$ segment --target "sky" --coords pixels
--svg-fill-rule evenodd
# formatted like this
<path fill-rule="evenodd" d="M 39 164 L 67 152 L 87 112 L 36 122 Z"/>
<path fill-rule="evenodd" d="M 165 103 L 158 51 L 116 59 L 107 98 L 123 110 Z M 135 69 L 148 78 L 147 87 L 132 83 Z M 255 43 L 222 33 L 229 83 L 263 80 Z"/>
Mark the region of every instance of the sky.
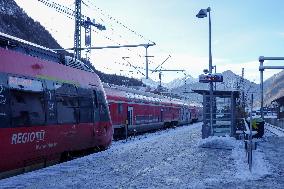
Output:
<path fill-rule="evenodd" d="M 208 17 L 200 19 L 195 16 L 201 8 L 211 7 L 212 34 L 212 49 L 213 65 L 216 65 L 217 73 L 230 70 L 241 76 L 241 69 L 245 68 L 244 77 L 259 84 L 258 56 L 283 56 L 284 42 L 284 27 L 283 23 L 284 13 L 282 9 L 284 1 L 276 0 L 272 1 L 266 0 L 241 0 L 237 1 L 217 0 L 212 1 L 206 0 L 201 1 L 197 0 L 118 0 L 83 0 L 82 9 L 82 14 L 106 26 L 106 31 L 93 30 L 92 35 L 92 46 L 99 46 L 135 44 L 145 44 L 153 42 L 157 45 L 148 48 L 149 61 L 149 67 L 152 71 L 171 55 L 171 57 L 163 64 L 162 69 L 186 70 L 182 72 L 174 72 L 166 71 L 162 73 L 162 82 L 169 82 L 176 78 L 182 78 L 188 75 L 195 77 L 203 73 L 203 69 L 208 69 L 209 37 Z M 90 57 L 93 64 L 99 71 L 138 78 L 145 77 L 145 47 L 131 48 L 92 50 Z M 15 0 L 31 17 L 47 28 L 63 48 L 73 48 L 74 20 L 35 0 L 26 1 L 22 0 Z M 56 2 L 74 10 L 74 0 L 57 0 Z M 264 79 L 268 78 L 281 70 L 265 70 Z M 283 61 L 266 61 L 264 65 L 284 65 Z M 149 71 L 149 78 L 158 81 L 158 73 Z M 84 41 L 84 29 L 82 29 L 83 39 Z M 130 57 L 125 60 L 121 57 Z"/>

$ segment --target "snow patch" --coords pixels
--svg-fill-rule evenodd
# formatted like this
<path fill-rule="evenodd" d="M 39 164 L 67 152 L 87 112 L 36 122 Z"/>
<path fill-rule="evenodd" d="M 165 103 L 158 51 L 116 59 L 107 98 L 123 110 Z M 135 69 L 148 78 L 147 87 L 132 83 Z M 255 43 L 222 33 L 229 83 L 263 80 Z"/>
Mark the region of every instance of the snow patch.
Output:
<path fill-rule="evenodd" d="M 252 170 L 250 173 L 249 168 L 248 162 L 247 160 L 248 158 L 244 148 L 234 148 L 232 152 L 232 158 L 234 159 L 237 171 L 236 172 L 235 177 L 242 180 L 256 180 L 270 174 L 270 170 L 268 162 L 266 161 L 264 153 L 259 150 L 254 150 L 253 153 L 253 159 Z"/>
<path fill-rule="evenodd" d="M 259 149 L 253 151 L 253 161 L 252 170 L 250 173 L 248 162 L 248 158 L 245 149 L 244 145 L 244 141 L 240 140 L 236 140 L 235 138 L 227 136 L 223 137 L 212 136 L 212 137 L 207 138 L 199 141 L 198 146 L 204 148 L 221 149 L 232 150 L 231 156 L 234 161 L 235 167 L 236 167 L 235 178 L 242 180 L 256 180 L 270 174 L 270 167 L 267 161 L 263 152 Z"/>
<path fill-rule="evenodd" d="M 221 137 L 216 136 L 213 136 L 200 140 L 198 146 L 204 148 L 208 148 L 225 149 L 233 149 L 236 145 L 237 147 L 237 143 L 235 139 L 235 138 L 229 136 Z"/>

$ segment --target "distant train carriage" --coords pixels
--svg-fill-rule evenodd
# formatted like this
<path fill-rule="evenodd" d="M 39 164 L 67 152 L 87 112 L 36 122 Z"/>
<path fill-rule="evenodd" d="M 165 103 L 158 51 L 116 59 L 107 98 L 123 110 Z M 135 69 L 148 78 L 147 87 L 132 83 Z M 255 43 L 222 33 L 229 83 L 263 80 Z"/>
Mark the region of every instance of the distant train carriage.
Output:
<path fill-rule="evenodd" d="M 132 90 L 120 87 L 105 87 L 105 91 L 106 93 L 114 129 L 115 137 L 124 135 L 127 125 L 128 127 L 127 132 L 130 133 L 139 132 L 143 132 L 151 130 L 164 128 L 178 125 L 183 124 L 187 124 L 192 122 L 192 115 L 194 112 L 194 108 L 186 104 L 180 100 L 175 99 L 171 99 L 164 97 L 152 94 L 139 91 Z"/>
<path fill-rule="evenodd" d="M 201 106 L 193 105 L 191 105 L 190 110 L 191 108 L 192 116 L 192 121 L 194 122 L 201 121 L 203 118 L 203 110 Z"/>
<path fill-rule="evenodd" d="M 42 167 L 59 161 L 67 156 L 71 153 L 93 148 L 97 147 L 106 148 L 111 144 L 113 131 L 104 91 L 98 76 L 85 67 L 75 69 L 62 60 L 58 54 L 50 50 L 13 37 L 1 33 L 0 38 L 0 150 L 0 178 L 4 177 L 32 169 L 36 167 Z"/>

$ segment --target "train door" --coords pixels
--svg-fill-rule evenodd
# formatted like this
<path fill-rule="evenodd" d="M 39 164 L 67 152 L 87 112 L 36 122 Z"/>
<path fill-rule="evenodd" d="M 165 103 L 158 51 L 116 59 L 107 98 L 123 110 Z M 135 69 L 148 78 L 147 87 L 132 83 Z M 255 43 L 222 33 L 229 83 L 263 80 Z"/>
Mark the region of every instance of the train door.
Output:
<path fill-rule="evenodd" d="M 187 113 L 187 120 L 190 122 L 192 122 L 192 116 L 190 110 L 188 108 Z"/>
<path fill-rule="evenodd" d="M 133 107 L 128 107 L 128 111 L 127 116 L 128 123 L 129 125 L 133 125 Z"/>
<path fill-rule="evenodd" d="M 161 108 L 160 117 L 162 123 L 163 121 L 163 108 Z"/>
<path fill-rule="evenodd" d="M 99 108 L 98 100 L 97 95 L 97 93 L 94 89 L 93 94 L 93 103 L 94 111 L 93 109 L 94 116 L 93 114 L 94 121 L 95 123 L 99 121 L 100 121 Z"/>

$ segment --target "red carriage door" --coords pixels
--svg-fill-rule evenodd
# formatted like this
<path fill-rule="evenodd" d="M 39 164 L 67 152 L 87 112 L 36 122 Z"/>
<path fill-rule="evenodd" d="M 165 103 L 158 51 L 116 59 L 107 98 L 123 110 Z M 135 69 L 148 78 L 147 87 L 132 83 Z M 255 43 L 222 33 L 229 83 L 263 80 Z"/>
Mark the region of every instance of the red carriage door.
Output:
<path fill-rule="evenodd" d="M 163 122 L 163 108 L 161 108 L 160 118 L 161 120 L 159 121 Z"/>
<path fill-rule="evenodd" d="M 128 111 L 127 116 L 128 123 L 129 125 L 133 125 L 133 107 L 128 107 Z"/>

